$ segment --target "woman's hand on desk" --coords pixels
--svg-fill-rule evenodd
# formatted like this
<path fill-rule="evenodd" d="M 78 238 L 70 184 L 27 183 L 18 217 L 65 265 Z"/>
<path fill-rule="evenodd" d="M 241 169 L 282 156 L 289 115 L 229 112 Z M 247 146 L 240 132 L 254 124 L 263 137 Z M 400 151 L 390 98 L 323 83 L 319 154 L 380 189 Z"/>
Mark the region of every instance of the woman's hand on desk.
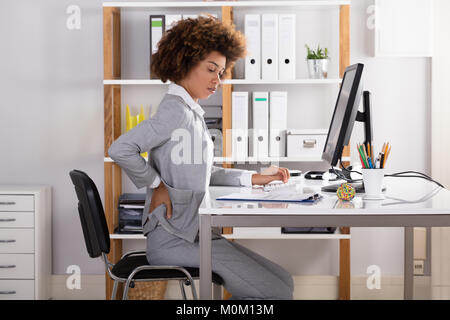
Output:
<path fill-rule="evenodd" d="M 166 216 L 169 220 L 172 216 L 172 206 L 169 194 L 167 189 L 163 183 L 161 182 L 159 186 L 153 190 L 149 211 L 150 214 L 155 208 L 164 203 L 166 206 Z"/>
<path fill-rule="evenodd" d="M 286 168 L 282 168 L 275 166 L 271 166 L 265 170 L 260 174 L 253 174 L 252 177 L 252 184 L 255 185 L 264 185 L 271 182 L 275 180 L 280 180 L 284 182 L 282 183 L 286 183 L 289 179 L 290 177 L 289 170 Z"/>

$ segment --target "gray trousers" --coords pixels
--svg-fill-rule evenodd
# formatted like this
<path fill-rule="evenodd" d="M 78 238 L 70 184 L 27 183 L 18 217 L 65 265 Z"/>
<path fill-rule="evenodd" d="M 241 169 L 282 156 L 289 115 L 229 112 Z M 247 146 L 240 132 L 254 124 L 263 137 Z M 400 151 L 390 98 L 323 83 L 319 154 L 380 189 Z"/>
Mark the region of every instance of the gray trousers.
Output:
<path fill-rule="evenodd" d="M 223 285 L 232 295 L 232 299 L 278 299 L 285 300 L 292 299 L 293 287 L 293 280 L 291 275 L 279 265 L 244 247 L 234 242 L 229 241 L 223 237 L 213 234 L 212 247 L 212 270 L 224 279 Z M 169 265 L 177 265 L 187 267 L 199 267 L 199 245 L 198 238 L 193 244 L 169 233 L 159 224 L 154 230 L 147 235 L 147 258 L 150 264 Z"/>

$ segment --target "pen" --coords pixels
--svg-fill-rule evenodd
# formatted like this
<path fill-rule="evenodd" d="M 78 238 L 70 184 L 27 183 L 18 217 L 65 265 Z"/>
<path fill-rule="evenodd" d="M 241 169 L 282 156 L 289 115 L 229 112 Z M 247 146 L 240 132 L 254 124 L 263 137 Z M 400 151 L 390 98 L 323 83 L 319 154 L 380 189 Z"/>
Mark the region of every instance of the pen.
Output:
<path fill-rule="evenodd" d="M 372 164 L 371 158 L 370 157 L 368 158 L 369 166 L 372 170 L 374 168 Z"/>
<path fill-rule="evenodd" d="M 374 166 L 375 169 L 375 160 L 373 144 L 372 143 L 370 147 L 371 149 L 371 154 L 372 162 Z"/>
<path fill-rule="evenodd" d="M 369 168 L 368 163 L 367 165 L 367 160 L 364 153 L 363 149 L 363 145 L 360 145 L 359 147 L 359 151 L 361 154 L 363 161 L 364 165 L 366 169 Z"/>
<path fill-rule="evenodd" d="M 371 156 L 370 154 L 370 156 L 372 161 L 372 164 L 374 164 L 374 158 L 373 149 L 373 145 L 371 142 L 369 145 L 370 151 Z"/>
<path fill-rule="evenodd" d="M 383 150 L 384 154 L 383 164 L 383 168 L 385 167 L 387 152 L 389 146 L 389 142 L 387 142 L 385 146 L 385 149 Z"/>
<path fill-rule="evenodd" d="M 391 147 L 390 145 L 389 148 L 387 151 L 387 152 L 384 162 L 384 166 L 390 153 Z"/>
<path fill-rule="evenodd" d="M 358 144 L 357 143 L 357 148 L 360 160 L 362 164 L 363 169 L 364 168 L 366 168 L 362 157 L 361 151 Z"/>
<path fill-rule="evenodd" d="M 365 144 L 362 144 L 363 150 L 366 160 L 367 160 L 368 157 Z"/>

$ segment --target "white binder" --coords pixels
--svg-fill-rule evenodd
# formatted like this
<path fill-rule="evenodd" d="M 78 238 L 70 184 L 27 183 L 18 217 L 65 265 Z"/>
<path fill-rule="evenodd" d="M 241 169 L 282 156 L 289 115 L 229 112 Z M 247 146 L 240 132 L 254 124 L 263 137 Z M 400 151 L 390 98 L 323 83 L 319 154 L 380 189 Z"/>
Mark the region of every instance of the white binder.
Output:
<path fill-rule="evenodd" d="M 246 14 L 245 17 L 245 35 L 247 39 L 247 55 L 245 59 L 245 79 L 256 80 L 261 80 L 261 19 L 259 14 Z"/>
<path fill-rule="evenodd" d="M 167 31 L 170 29 L 182 19 L 182 15 L 180 14 L 167 14 L 165 17 L 165 31 Z"/>
<path fill-rule="evenodd" d="M 296 14 L 279 14 L 279 24 L 279 80 L 296 80 Z"/>
<path fill-rule="evenodd" d="M 270 130 L 269 141 L 269 153 L 270 157 L 286 157 L 286 141 L 287 119 L 287 92 L 277 92 L 273 91 L 275 92 L 270 92 L 270 101 L 269 126 Z"/>
<path fill-rule="evenodd" d="M 149 64 L 151 67 L 151 56 L 158 51 L 158 43 L 162 37 L 165 31 L 165 16 L 163 15 L 150 15 L 150 64 Z M 151 79 L 155 79 L 157 78 L 154 74 L 150 73 L 150 77 Z"/>
<path fill-rule="evenodd" d="M 248 92 L 232 92 L 232 157 L 237 160 L 241 160 L 244 161 L 248 156 Z"/>
<path fill-rule="evenodd" d="M 268 141 L 269 119 L 269 115 L 268 92 L 253 92 L 252 103 L 252 109 L 253 127 L 251 136 L 250 141 L 250 149 L 252 156 L 257 158 L 268 157 L 268 148 L 269 144 Z"/>
<path fill-rule="evenodd" d="M 197 14 L 183 14 L 182 17 L 183 19 L 187 19 L 189 18 L 193 19 L 197 19 L 199 15 Z"/>
<path fill-rule="evenodd" d="M 278 80 L 278 14 L 263 14 L 262 17 L 261 48 L 262 62 L 262 80 Z"/>

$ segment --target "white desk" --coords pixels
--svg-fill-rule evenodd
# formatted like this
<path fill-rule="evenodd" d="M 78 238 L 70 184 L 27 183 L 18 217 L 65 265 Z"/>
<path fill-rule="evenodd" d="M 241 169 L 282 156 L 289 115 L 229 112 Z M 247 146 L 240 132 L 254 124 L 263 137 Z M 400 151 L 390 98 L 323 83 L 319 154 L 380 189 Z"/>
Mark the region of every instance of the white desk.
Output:
<path fill-rule="evenodd" d="M 359 194 L 349 203 L 339 201 L 334 193 L 322 193 L 325 198 L 313 205 L 288 203 L 270 204 L 266 203 L 234 201 L 216 201 L 216 197 L 240 191 L 262 192 L 262 190 L 245 188 L 227 187 L 210 187 L 199 209 L 200 223 L 200 299 L 211 299 L 211 228 L 228 226 L 233 227 L 278 227 L 285 226 L 326 227 L 405 227 L 404 299 L 413 299 L 413 227 L 435 227 L 450 226 L 450 191 L 440 188 L 435 184 L 422 179 L 414 178 L 395 178 L 387 177 L 385 181 L 386 191 L 384 200 L 378 201 L 366 201 Z M 319 191 L 323 181 L 305 180 L 301 178 L 297 187 L 304 192 Z"/>

